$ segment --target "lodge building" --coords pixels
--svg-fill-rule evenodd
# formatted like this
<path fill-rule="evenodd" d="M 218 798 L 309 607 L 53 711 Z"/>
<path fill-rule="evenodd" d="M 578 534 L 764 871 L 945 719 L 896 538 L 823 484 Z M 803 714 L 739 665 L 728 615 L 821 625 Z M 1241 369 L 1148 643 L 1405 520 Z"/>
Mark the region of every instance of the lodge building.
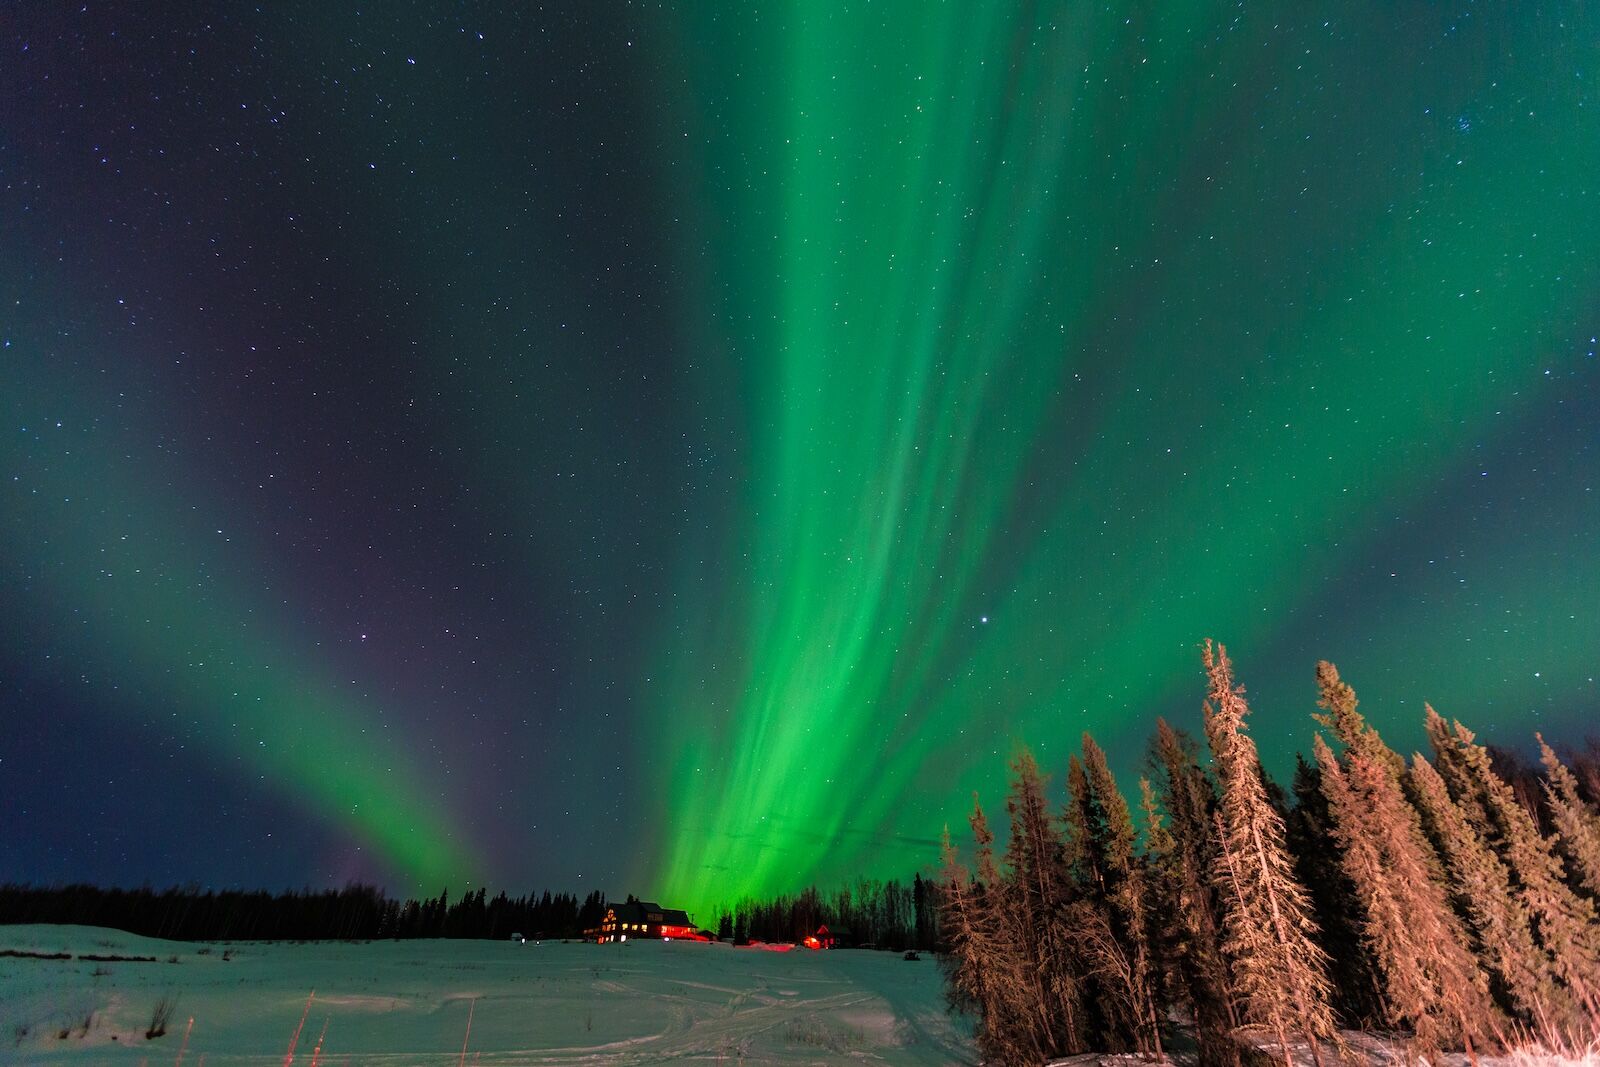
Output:
<path fill-rule="evenodd" d="M 685 912 L 678 909 L 664 908 L 654 902 L 630 901 L 609 907 L 600 926 L 584 931 L 585 936 L 601 944 L 627 941 L 631 939 L 682 939 L 703 940 Z"/>

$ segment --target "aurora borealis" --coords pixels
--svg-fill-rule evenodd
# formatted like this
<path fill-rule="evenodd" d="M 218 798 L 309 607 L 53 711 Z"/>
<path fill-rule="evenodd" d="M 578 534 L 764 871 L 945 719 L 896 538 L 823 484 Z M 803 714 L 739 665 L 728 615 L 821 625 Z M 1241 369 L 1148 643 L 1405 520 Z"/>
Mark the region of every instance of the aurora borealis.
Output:
<path fill-rule="evenodd" d="M 1014 746 L 1029 742 L 1054 773 L 1087 728 L 1131 774 L 1156 715 L 1198 725 L 1200 639 L 1224 639 L 1251 694 L 1256 740 L 1280 773 L 1308 742 L 1315 659 L 1335 659 L 1386 738 L 1418 745 L 1424 698 L 1502 743 L 1582 735 L 1600 712 L 1600 349 L 1599 17 L 1581 5 L 792 2 L 771 4 L 275 5 L 262 11 L 19 4 L 0 31 L 0 647 L 0 880 L 302 885 L 374 878 L 401 892 L 485 884 L 636 893 L 689 906 L 923 868 L 975 788 L 995 796 Z"/>

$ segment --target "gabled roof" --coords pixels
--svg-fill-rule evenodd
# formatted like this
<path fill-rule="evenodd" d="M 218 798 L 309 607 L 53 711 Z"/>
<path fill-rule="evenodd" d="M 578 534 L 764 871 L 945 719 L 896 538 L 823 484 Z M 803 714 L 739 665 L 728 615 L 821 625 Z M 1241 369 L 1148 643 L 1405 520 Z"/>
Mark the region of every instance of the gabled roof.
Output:
<path fill-rule="evenodd" d="M 692 926 L 691 922 L 684 910 L 665 908 L 654 902 L 644 900 L 612 905 L 618 921 L 645 924 L 652 923 L 677 926 Z"/>

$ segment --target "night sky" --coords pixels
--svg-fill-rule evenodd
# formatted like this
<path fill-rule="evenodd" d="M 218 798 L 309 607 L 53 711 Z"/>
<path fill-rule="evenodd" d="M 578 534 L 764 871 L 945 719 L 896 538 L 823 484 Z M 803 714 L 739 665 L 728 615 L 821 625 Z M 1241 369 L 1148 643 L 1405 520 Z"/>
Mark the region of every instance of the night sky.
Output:
<path fill-rule="evenodd" d="M 1254 734 L 1279 775 L 1308 744 L 1316 658 L 1333 658 L 1392 742 L 1419 745 L 1423 699 L 1501 743 L 1584 736 L 1600 714 L 1600 12 L 1586 3 L 1097 3 L 954 0 L 515 4 L 63 4 L 24 1 L 0 14 L 0 880 L 274 887 L 375 881 L 400 894 L 482 886 L 632 893 L 706 910 L 718 899 L 923 869 L 977 788 L 997 802 L 1009 754 L 1026 741 L 1056 777 L 1085 727 L 1133 774 L 1156 714 L 1198 728 L 1201 638 L 1225 640 L 1252 698 Z"/>

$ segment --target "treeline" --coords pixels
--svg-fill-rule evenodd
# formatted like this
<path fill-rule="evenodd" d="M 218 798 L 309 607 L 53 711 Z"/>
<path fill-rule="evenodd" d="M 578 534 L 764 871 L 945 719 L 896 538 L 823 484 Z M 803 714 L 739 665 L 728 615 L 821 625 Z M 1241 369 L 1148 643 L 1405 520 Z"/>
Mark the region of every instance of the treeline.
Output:
<path fill-rule="evenodd" d="M 915 874 L 909 885 L 896 881 L 863 880 L 826 894 L 813 886 L 793 896 L 779 896 L 769 901 L 745 900 L 718 914 L 717 937 L 740 945 L 755 941 L 774 943 L 799 943 L 825 925 L 837 936 L 842 947 L 866 946 L 896 950 L 932 950 L 938 947 L 939 897 L 936 883 Z"/>
<path fill-rule="evenodd" d="M 531 937 L 579 937 L 584 929 L 598 926 L 608 906 L 604 894 L 595 891 L 581 901 L 575 895 L 544 893 L 512 898 L 503 892 L 490 899 L 482 888 L 451 902 L 448 891 L 424 900 L 389 898 L 381 889 L 359 884 L 336 890 L 264 891 L 202 890 L 197 886 L 130 890 L 79 885 L 59 887 L 0 885 L 0 924 L 33 923 L 70 924 L 110 927 L 141 935 L 176 940 L 297 940 L 447 938 L 504 938 L 515 932 Z"/>
<path fill-rule="evenodd" d="M 1137 796 L 1138 820 L 1090 735 L 1067 764 L 1065 809 L 1055 813 L 1032 755 L 1015 757 L 1006 809 L 1011 837 L 1002 855 L 981 805 L 972 812 L 973 867 L 966 866 L 947 836 L 940 891 L 951 1000 L 976 1014 L 983 1062 L 1026 1065 L 1093 1050 L 1159 1055 L 1174 1037 L 1171 1019 L 1187 1019 L 1203 1065 L 1239 1066 L 1241 1034 L 1257 1033 L 1290 1061 L 1291 1042 L 1305 1044 L 1320 1064 L 1319 1042 L 1336 1039 L 1339 1028 L 1399 1033 L 1414 1053 L 1541 1049 L 1573 1056 L 1600 1048 L 1600 756 L 1594 745 L 1564 761 L 1540 738 L 1543 774 L 1514 759 L 1496 759 L 1466 728 L 1425 709 L 1432 756 L 1401 757 L 1357 711 L 1356 695 L 1328 662 L 1318 665 L 1319 708 L 1313 761 L 1299 761 L 1290 799 L 1266 776 L 1246 727 L 1248 708 L 1223 647 L 1206 642 L 1203 659 L 1210 690 L 1204 709 L 1208 767 L 1193 740 L 1160 720 Z"/>

